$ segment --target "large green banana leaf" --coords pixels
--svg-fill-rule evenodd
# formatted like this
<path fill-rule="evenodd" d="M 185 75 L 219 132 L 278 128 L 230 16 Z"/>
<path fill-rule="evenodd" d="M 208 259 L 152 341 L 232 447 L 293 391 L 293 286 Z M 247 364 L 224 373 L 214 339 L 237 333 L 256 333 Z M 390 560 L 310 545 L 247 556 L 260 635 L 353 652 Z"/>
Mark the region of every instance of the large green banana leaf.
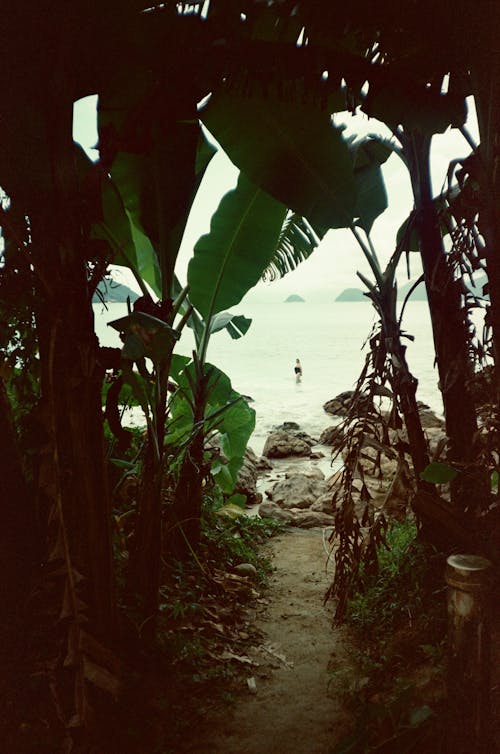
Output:
<path fill-rule="evenodd" d="M 251 180 L 293 211 L 307 218 L 314 227 L 336 228 L 348 226 L 352 220 L 356 202 L 356 189 L 351 155 L 341 129 L 334 126 L 329 113 L 309 105 L 261 97 L 245 97 L 219 92 L 212 96 L 200 113 L 201 119 L 233 161 Z"/>
<path fill-rule="evenodd" d="M 373 82 L 362 106 L 363 111 L 371 117 L 375 117 L 385 123 L 394 131 L 399 125 L 408 131 L 415 130 L 428 136 L 439 133 L 443 133 L 451 126 L 457 127 L 463 124 L 467 117 L 467 106 L 463 96 L 450 93 L 443 95 L 437 87 L 425 89 L 403 78 L 398 86 L 393 80 L 390 85 Z"/>
<path fill-rule="evenodd" d="M 239 303 L 247 291 L 257 283 L 274 253 L 286 214 L 286 207 L 250 181 L 244 174 L 240 174 L 237 186 L 223 197 L 212 219 L 210 232 L 199 239 L 195 246 L 194 255 L 188 266 L 188 283 L 190 290 L 190 300 L 206 321 L 210 321 L 215 314 Z"/>
<path fill-rule="evenodd" d="M 83 191 L 90 185 L 100 186 L 100 213 L 94 216 L 89 238 L 107 242 L 113 253 L 112 263 L 122 266 L 126 266 L 135 272 L 137 278 L 148 283 L 158 296 L 160 291 L 160 271 L 157 257 L 149 240 L 133 223 L 126 209 L 120 192 L 100 163 L 93 162 L 79 145 L 74 144 L 74 162 Z"/>
<path fill-rule="evenodd" d="M 224 491 L 230 493 L 234 488 L 238 471 L 242 464 L 248 441 L 255 427 L 255 412 L 241 395 L 233 389 L 229 377 L 215 366 L 207 363 L 204 367 L 204 373 L 209 376 L 207 388 L 208 397 L 205 414 L 204 432 L 207 436 L 212 431 L 217 431 L 224 460 L 216 461 L 212 471 L 213 475 Z M 193 431 L 193 414 L 192 407 L 194 398 L 191 387 L 196 381 L 196 371 L 192 362 L 185 357 L 173 356 L 172 373 L 180 388 L 171 402 L 171 419 L 168 426 L 166 443 L 170 445 L 185 444 Z"/>
<path fill-rule="evenodd" d="M 160 271 L 156 278 L 154 287 L 156 292 L 160 283 L 160 298 L 171 298 L 173 294 L 175 265 L 185 227 L 193 202 L 206 168 L 215 151 L 203 135 L 196 114 L 194 100 L 180 87 L 181 94 L 172 91 L 173 83 L 160 85 L 144 74 L 131 82 L 119 77 L 99 98 L 98 122 L 101 154 L 122 199 L 129 218 L 132 236 L 136 246 L 138 261 L 143 267 L 157 265 Z M 144 258 L 156 254 L 157 262 L 149 261 L 146 265 Z M 115 263 L 122 264 L 124 260 L 120 256 Z"/>
<path fill-rule="evenodd" d="M 126 210 L 121 194 L 110 178 L 104 177 L 101 185 L 102 219 L 94 224 L 92 230 L 92 237 L 108 241 L 114 253 L 113 264 L 120 266 L 125 266 L 132 270 L 138 277 L 149 284 L 156 295 L 161 296 L 161 274 L 157 256 L 149 239 L 141 229 L 134 223 L 132 214 Z"/>
<path fill-rule="evenodd" d="M 392 148 L 382 141 L 372 137 L 368 137 L 360 142 L 353 144 L 352 149 L 354 160 L 353 167 L 356 186 L 356 202 L 353 215 L 355 224 L 361 227 L 369 234 L 375 220 L 384 212 L 388 205 L 387 195 L 381 167 L 392 154 Z"/>

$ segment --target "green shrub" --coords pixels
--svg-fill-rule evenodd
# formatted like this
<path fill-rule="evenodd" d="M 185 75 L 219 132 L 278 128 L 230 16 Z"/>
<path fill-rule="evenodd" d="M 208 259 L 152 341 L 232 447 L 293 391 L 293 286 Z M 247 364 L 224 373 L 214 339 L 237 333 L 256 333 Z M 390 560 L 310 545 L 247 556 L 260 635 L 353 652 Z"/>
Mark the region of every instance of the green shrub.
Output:
<path fill-rule="evenodd" d="M 216 567 L 229 569 L 241 563 L 250 563 L 256 567 L 260 583 L 265 583 L 268 574 L 271 570 L 270 558 L 262 552 L 262 545 L 265 541 L 283 530 L 283 524 L 269 519 L 262 519 L 257 516 L 249 516 L 242 510 L 241 514 L 234 517 L 222 515 L 213 509 L 205 512 L 202 524 L 203 538 L 206 562 Z"/>
<path fill-rule="evenodd" d="M 407 520 L 403 522 L 395 522 L 387 532 L 387 547 L 380 548 L 378 554 L 379 567 L 377 572 L 368 574 L 361 572 L 358 590 L 348 604 L 347 621 L 362 634 L 369 632 L 374 637 L 393 629 L 400 623 L 401 619 L 407 617 L 422 609 L 424 596 L 424 585 L 429 566 L 428 553 L 424 545 L 416 541 L 417 531 L 415 522 Z"/>

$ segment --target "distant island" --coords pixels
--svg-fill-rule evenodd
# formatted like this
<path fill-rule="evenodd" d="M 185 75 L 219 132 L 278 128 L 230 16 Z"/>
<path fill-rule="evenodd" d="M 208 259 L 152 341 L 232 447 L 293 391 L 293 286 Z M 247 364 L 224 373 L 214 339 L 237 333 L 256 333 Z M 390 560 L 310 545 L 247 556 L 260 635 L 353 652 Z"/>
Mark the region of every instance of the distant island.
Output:
<path fill-rule="evenodd" d="M 335 301 L 344 302 L 350 302 L 369 301 L 370 299 L 365 295 L 361 289 L 351 288 L 346 288 L 336 297 Z M 468 280 L 465 280 L 465 284 L 468 289 L 477 296 L 481 297 L 483 295 L 487 298 L 487 294 L 483 294 L 484 287 L 487 282 L 486 276 L 481 275 L 475 281 L 475 286 L 473 287 Z M 415 289 L 410 296 L 410 300 L 415 301 L 427 301 L 427 296 L 425 286 L 423 280 Z M 416 281 L 410 281 L 398 288 L 398 299 L 404 299 Z"/>
<path fill-rule="evenodd" d="M 347 288 L 340 293 L 335 300 L 341 302 L 349 302 L 370 301 L 370 300 L 361 289 L 351 288 Z M 411 294 L 410 299 L 416 301 L 426 301 L 427 297 L 424 284 L 422 281 Z M 398 299 L 404 299 L 413 285 L 415 281 L 410 281 L 404 285 L 403 285 L 398 288 Z"/>
<path fill-rule="evenodd" d="M 97 290 L 93 296 L 92 303 L 100 303 L 104 298 L 104 302 L 109 303 L 123 303 L 127 301 L 127 297 L 130 297 L 131 302 L 134 302 L 140 295 L 127 286 L 118 283 L 112 280 L 107 279 L 99 284 Z"/>
<path fill-rule="evenodd" d="M 340 293 L 336 298 L 335 301 L 346 302 L 351 302 L 366 301 L 367 299 L 363 292 L 359 289 L 353 288 L 347 288 Z"/>
<path fill-rule="evenodd" d="M 305 302 L 305 298 L 304 300 L 300 295 L 296 294 L 291 294 L 285 299 L 285 303 L 290 302 Z"/>

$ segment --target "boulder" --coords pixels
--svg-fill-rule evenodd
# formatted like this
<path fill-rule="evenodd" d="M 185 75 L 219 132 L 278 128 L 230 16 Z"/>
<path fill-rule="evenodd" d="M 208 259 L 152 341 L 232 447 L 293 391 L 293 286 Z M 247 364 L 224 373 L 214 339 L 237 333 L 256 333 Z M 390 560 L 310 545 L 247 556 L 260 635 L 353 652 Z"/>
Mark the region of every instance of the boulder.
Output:
<path fill-rule="evenodd" d="M 319 497 L 311 506 L 310 509 L 311 511 L 325 513 L 329 515 L 333 515 L 334 509 L 332 498 L 332 492 L 327 492 Z"/>
<path fill-rule="evenodd" d="M 287 421 L 279 425 L 273 427 L 273 432 L 286 432 L 298 437 L 303 440 L 311 446 L 315 445 L 317 442 L 317 440 L 313 438 L 307 433 L 305 431 L 301 430 L 300 425 L 295 422 Z"/>
<path fill-rule="evenodd" d="M 303 528 L 325 527 L 334 525 L 334 516 L 326 514 L 325 513 L 311 510 L 298 510 L 296 509 L 292 511 L 293 515 L 293 525 Z"/>
<path fill-rule="evenodd" d="M 265 501 L 260 504 L 258 511 L 260 518 L 271 518 L 286 523 L 293 523 L 293 515 L 289 510 L 284 510 L 274 502 L 269 501 Z"/>
<path fill-rule="evenodd" d="M 325 457 L 325 454 L 320 451 L 315 451 L 311 453 L 311 459 L 320 460 L 320 459 Z"/>
<path fill-rule="evenodd" d="M 237 574 L 241 576 L 246 576 L 252 578 L 257 578 L 257 569 L 253 564 L 249 563 L 243 563 L 236 565 L 232 570 Z"/>
<path fill-rule="evenodd" d="M 447 437 L 446 433 L 444 429 L 440 427 L 427 427 L 424 432 L 428 442 L 429 446 L 429 451 L 432 457 L 437 451 L 439 445 L 444 447 L 446 443 Z"/>
<path fill-rule="evenodd" d="M 325 475 L 321 469 L 316 466 L 312 466 L 308 468 L 301 469 L 300 472 L 295 467 L 291 466 L 286 468 L 284 473 L 285 479 L 290 477 L 299 474 L 308 478 L 312 479 L 323 480 L 325 479 Z"/>
<path fill-rule="evenodd" d="M 396 472 L 398 465 L 398 458 L 396 453 L 389 450 L 387 451 L 392 457 L 383 452 L 380 454 L 377 448 L 368 445 L 363 448 L 363 453 L 359 463 L 367 475 L 379 478 L 392 478 Z"/>
<path fill-rule="evenodd" d="M 253 505 L 262 501 L 262 495 L 257 492 L 258 458 L 249 446 L 246 450 L 241 468 L 238 472 L 237 480 L 234 492 L 246 496 L 248 505 Z"/>
<path fill-rule="evenodd" d="M 323 409 L 328 413 L 337 416 L 345 417 L 349 414 L 355 393 L 354 391 L 344 391 L 334 398 L 324 404 Z M 366 394 L 359 394 L 357 401 L 357 415 L 372 412 L 374 409 L 373 403 Z"/>
<path fill-rule="evenodd" d="M 444 429 L 445 425 L 444 419 L 438 416 L 435 412 L 428 408 L 419 407 L 419 414 L 422 426 L 425 429 L 436 428 L 440 429 Z"/>
<path fill-rule="evenodd" d="M 380 479 L 366 474 L 364 482 L 371 498 L 371 504 L 376 508 L 382 507 L 385 501 L 388 490 L 392 482 L 392 477 Z M 312 507 L 312 509 L 317 509 L 321 508 L 325 513 L 333 513 L 332 496 L 342 492 L 342 485 L 343 477 L 342 470 L 339 470 L 327 479 L 328 494 L 317 501 Z M 362 483 L 361 479 L 356 479 L 353 484 L 352 492 L 352 496 L 357 514 L 362 517 L 365 504 L 362 499 L 361 493 Z M 340 494 L 339 499 L 343 496 Z"/>
<path fill-rule="evenodd" d="M 324 479 L 319 479 L 301 474 L 291 474 L 284 479 L 275 483 L 271 489 L 266 491 L 266 495 L 275 503 L 281 507 L 287 509 L 296 508 L 300 509 L 309 508 L 320 497 L 327 491 L 327 485 Z"/>
<path fill-rule="evenodd" d="M 263 456 L 270 458 L 283 458 L 291 456 L 308 457 L 312 454 L 310 444 L 300 437 L 287 431 L 278 430 L 271 432 L 266 441 L 263 451 Z"/>
<path fill-rule="evenodd" d="M 268 471 L 273 469 L 273 466 L 270 461 L 266 458 L 262 456 L 260 456 L 257 460 L 257 471 L 260 472 Z"/>
<path fill-rule="evenodd" d="M 334 516 L 326 514 L 320 511 L 306 510 L 296 508 L 292 510 L 284 510 L 274 503 L 269 501 L 261 504 L 259 508 L 259 515 L 263 518 L 271 518 L 293 526 L 304 528 L 322 527 L 334 525 Z"/>
<path fill-rule="evenodd" d="M 275 430 L 294 431 L 300 431 L 300 426 L 298 423 L 291 421 L 286 421 L 281 424 L 282 425 L 276 426 L 274 428 Z"/>
<path fill-rule="evenodd" d="M 343 439 L 343 431 L 337 426 L 329 426 L 322 432 L 319 438 L 319 443 L 321 444 L 338 447 Z"/>

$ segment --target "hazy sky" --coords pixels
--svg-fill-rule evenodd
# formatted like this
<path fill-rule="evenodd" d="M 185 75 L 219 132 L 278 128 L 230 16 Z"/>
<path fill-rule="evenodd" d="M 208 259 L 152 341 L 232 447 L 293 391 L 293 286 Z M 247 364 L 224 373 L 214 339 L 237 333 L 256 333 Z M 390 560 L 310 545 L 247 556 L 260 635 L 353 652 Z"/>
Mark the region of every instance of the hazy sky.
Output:
<path fill-rule="evenodd" d="M 363 287 L 355 274 L 357 270 L 369 274 L 369 269 L 355 240 L 349 230 L 335 230 L 328 233 L 309 259 L 282 279 L 270 284 L 260 283 L 248 296 L 271 301 L 281 301 L 291 293 L 302 294 L 306 299 L 320 294 L 332 301 L 345 287 Z M 178 261 L 177 272 L 183 283 L 188 262 L 197 239 L 209 230 L 210 219 L 224 193 L 237 183 L 238 170 L 221 150 L 213 159 L 208 168 L 196 200 L 187 226 Z M 413 205 L 408 172 L 397 156 L 392 155 L 383 167 L 383 171 L 389 200 L 389 207 L 375 222 L 372 232 L 372 238 L 381 262 L 386 261 L 394 250 L 397 230 L 408 215 Z M 470 150 L 463 137 L 458 131 L 450 130 L 444 134 L 433 137 L 432 157 L 433 192 L 438 193 L 445 180 L 450 160 L 467 155 Z M 75 104 L 74 137 L 87 151 L 95 146 L 97 141 L 95 97 L 88 97 Z M 360 134 L 374 133 L 391 136 L 383 124 L 362 114 L 353 116 L 348 113 L 335 114 L 335 123 L 346 123 L 349 132 Z M 416 278 L 420 271 L 418 255 L 412 255 L 411 276 Z M 474 113 L 470 113 L 468 126 L 474 136 L 477 132 Z M 405 265 L 401 265 L 400 279 L 403 284 L 406 280 Z M 122 281 L 130 285 L 131 277 L 125 273 Z"/>

